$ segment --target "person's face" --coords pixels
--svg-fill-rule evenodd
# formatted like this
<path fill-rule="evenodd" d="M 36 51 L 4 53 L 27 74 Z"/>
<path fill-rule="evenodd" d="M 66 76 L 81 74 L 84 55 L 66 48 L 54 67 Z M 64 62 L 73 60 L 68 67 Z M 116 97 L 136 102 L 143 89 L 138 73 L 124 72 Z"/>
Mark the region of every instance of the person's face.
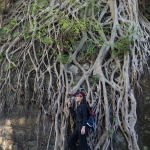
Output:
<path fill-rule="evenodd" d="M 80 103 L 82 101 L 83 95 L 82 97 L 79 93 L 78 96 L 77 94 L 75 98 L 77 103 Z"/>

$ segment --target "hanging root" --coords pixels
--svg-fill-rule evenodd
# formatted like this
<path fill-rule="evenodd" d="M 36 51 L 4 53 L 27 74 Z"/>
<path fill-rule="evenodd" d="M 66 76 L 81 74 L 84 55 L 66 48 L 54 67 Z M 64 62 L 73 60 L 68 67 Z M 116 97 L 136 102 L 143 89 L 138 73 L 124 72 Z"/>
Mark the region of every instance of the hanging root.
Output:
<path fill-rule="evenodd" d="M 137 120 L 136 111 L 136 100 L 134 96 L 134 84 L 138 84 L 138 78 L 142 72 L 143 65 L 147 64 L 147 60 L 150 53 L 149 49 L 150 45 L 149 41 L 150 29 L 149 24 L 138 11 L 138 3 L 134 0 L 129 1 L 123 0 L 95 0 L 91 1 L 85 0 L 76 1 L 72 0 L 60 1 L 54 0 L 41 2 L 37 0 L 28 0 L 23 2 L 14 3 L 15 11 L 3 14 L 2 19 L 2 25 L 0 35 L 1 40 L 0 45 L 1 50 L 0 53 L 0 92 L 1 98 L 0 109 L 3 110 L 5 104 L 11 108 L 16 104 L 25 106 L 31 103 L 35 103 L 39 105 L 40 111 L 38 116 L 39 122 L 43 121 L 43 132 L 45 132 L 44 122 L 42 118 L 46 115 L 53 116 L 53 121 L 51 125 L 47 142 L 47 149 L 48 149 L 51 136 L 51 132 L 55 129 L 55 142 L 54 149 L 66 150 L 67 133 L 71 120 L 68 109 L 66 105 L 69 99 L 68 94 L 82 89 L 86 94 L 87 100 L 96 112 L 96 135 L 90 134 L 88 138 L 88 144 L 91 150 L 104 149 L 102 150 L 115 149 L 113 142 L 114 135 L 120 131 L 128 145 L 128 150 L 138 150 L 137 137 L 134 127 Z M 89 67 L 86 69 L 83 64 L 88 64 Z M 77 71 L 69 69 L 74 66 Z M 41 138 L 37 134 L 37 141 Z M 40 145 L 37 145 L 37 149 L 40 149 Z"/>

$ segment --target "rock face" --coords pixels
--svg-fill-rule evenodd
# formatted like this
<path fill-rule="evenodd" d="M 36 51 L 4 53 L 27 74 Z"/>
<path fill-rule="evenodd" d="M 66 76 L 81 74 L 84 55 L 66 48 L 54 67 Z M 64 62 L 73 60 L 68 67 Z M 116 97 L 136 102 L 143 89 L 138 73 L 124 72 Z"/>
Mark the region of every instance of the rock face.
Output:
<path fill-rule="evenodd" d="M 77 69 L 79 68 L 74 65 L 72 65 L 68 67 L 68 70 L 74 74 L 75 76 L 77 74 L 79 69 Z"/>
<path fill-rule="evenodd" d="M 136 87 L 135 93 L 137 101 L 137 120 L 136 129 L 138 136 L 138 143 L 140 147 L 141 150 L 150 150 L 150 74 L 147 69 L 148 68 L 144 67 L 144 70 L 139 82 L 141 87 L 141 90 L 137 88 Z"/>
<path fill-rule="evenodd" d="M 31 103 L 26 106 L 22 105 L 14 105 L 11 110 L 7 110 L 7 105 L 0 115 L 0 150 L 51 150 L 55 149 L 53 148 L 55 141 L 54 134 L 54 130 L 52 127 L 52 133 L 50 137 L 49 136 L 52 124 L 51 125 L 52 119 L 51 121 L 52 117 L 47 115 L 43 116 L 43 114 L 41 114 L 39 109 L 35 103 L 31 104 Z M 142 90 L 139 90 L 139 89 L 135 87 L 135 93 L 137 101 L 137 114 L 138 120 L 136 125 L 136 129 L 138 136 L 138 143 L 140 147 L 141 150 L 150 150 L 150 141 L 149 143 L 150 137 L 150 75 L 147 69 L 148 68 L 144 68 L 144 72 L 141 77 L 139 82 Z M 115 133 L 113 133 L 113 144 L 116 149 L 117 150 L 128 150 L 127 146 L 128 146 L 124 137 L 119 130 Z M 74 68 L 74 66 L 70 66 L 70 71 L 74 73 L 76 79 L 81 76 L 80 75 L 78 71 L 78 68 Z M 41 140 L 37 141 L 37 140 L 37 136 L 39 136 Z M 47 143 L 49 143 L 49 146 L 47 146 Z M 42 119 L 41 118 L 44 118 L 44 120 Z"/>
<path fill-rule="evenodd" d="M 26 108 L 25 110 L 22 106 L 14 106 L 12 110 L 8 111 L 10 112 L 6 114 L 5 112 L 1 113 L 0 120 L 0 150 L 38 150 L 37 145 L 39 145 L 40 148 L 38 149 L 42 150 L 46 150 L 47 146 L 45 143 L 47 143 L 47 141 L 49 138 L 49 133 L 51 125 L 50 122 L 50 117 L 49 119 L 46 115 L 45 117 L 45 121 L 39 120 L 38 120 L 37 116 L 39 116 L 38 113 L 38 109 L 34 103 L 30 108 Z M 48 149 L 53 149 L 54 139 L 55 138 L 51 138 L 49 142 L 49 145 Z M 45 135 L 39 133 L 43 130 L 43 124 L 45 127 Z M 37 136 L 41 136 L 40 138 L 41 140 L 37 144 Z M 40 123 L 40 126 L 37 125 Z"/>

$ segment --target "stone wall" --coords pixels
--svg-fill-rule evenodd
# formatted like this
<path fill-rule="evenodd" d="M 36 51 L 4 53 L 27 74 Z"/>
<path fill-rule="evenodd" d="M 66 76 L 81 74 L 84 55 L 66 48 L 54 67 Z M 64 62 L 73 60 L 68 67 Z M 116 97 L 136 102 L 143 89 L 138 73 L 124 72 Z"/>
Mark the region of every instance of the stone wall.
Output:
<path fill-rule="evenodd" d="M 40 122 L 38 120 L 38 112 L 39 114 L 38 108 L 35 104 L 31 104 L 30 108 L 23 108 L 23 106 L 15 106 L 11 109 L 13 110 L 9 110 L 9 113 L 4 111 L 5 112 L 1 113 L 0 120 L 0 150 L 36 150 L 38 149 L 37 146 L 38 145 L 37 140 L 37 136 L 41 136 L 40 138 L 39 145 L 39 149 L 42 150 L 46 150 L 47 146 L 47 144 L 46 144 L 49 138 L 49 134 L 51 126 L 50 120 L 52 120 L 47 116 L 45 116 L 45 120 L 40 120 Z M 49 146 L 47 150 L 53 150 L 54 139 L 52 136 L 49 143 Z M 42 131 L 45 130 L 45 131 L 46 132 L 40 133 Z M 38 128 L 38 124 L 40 123 L 40 125 Z M 45 129 L 43 128 L 45 125 Z M 45 135 L 42 134 L 45 133 Z"/>

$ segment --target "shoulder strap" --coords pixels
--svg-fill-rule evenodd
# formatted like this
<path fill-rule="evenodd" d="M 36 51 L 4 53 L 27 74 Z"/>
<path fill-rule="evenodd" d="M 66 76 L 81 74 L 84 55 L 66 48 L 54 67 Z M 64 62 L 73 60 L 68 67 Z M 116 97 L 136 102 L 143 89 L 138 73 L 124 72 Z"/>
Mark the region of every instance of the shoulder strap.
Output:
<path fill-rule="evenodd" d="M 89 106 L 86 104 L 87 110 L 88 108 L 89 113 L 95 117 L 96 116 L 94 112 L 90 110 Z"/>

